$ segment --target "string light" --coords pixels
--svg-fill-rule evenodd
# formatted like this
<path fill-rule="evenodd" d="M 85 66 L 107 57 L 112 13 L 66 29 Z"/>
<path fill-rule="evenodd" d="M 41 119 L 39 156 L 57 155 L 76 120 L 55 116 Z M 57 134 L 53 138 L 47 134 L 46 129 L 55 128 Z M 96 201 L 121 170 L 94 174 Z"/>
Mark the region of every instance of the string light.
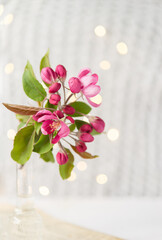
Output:
<path fill-rule="evenodd" d="M 71 181 L 69 182 L 74 181 L 75 181 L 77 176 L 76 177 L 76 173 L 73 171 L 72 170 L 71 175 L 68 179 L 68 181 Z"/>
<path fill-rule="evenodd" d="M 78 162 L 77 166 L 78 170 L 83 171 L 85 171 L 87 168 L 87 163 L 83 161 L 79 161 L 81 162 Z"/>
<path fill-rule="evenodd" d="M 97 104 L 101 104 L 102 102 L 102 96 L 99 94 L 94 97 L 90 98 L 91 101 Z"/>
<path fill-rule="evenodd" d="M 5 25 L 10 25 L 8 24 L 12 23 L 13 19 L 13 14 L 9 14 L 6 16 L 5 17 L 3 21 L 4 26 Z"/>
<path fill-rule="evenodd" d="M 13 129 L 9 129 L 7 133 L 7 137 L 11 140 L 14 140 L 16 133 L 17 132 Z"/>
<path fill-rule="evenodd" d="M 45 196 L 49 195 L 50 191 L 49 190 L 46 186 L 40 186 L 39 189 L 40 194 L 44 196 Z"/>
<path fill-rule="evenodd" d="M 126 44 L 127 43 L 122 42 L 118 42 L 120 43 L 117 43 L 116 47 L 119 54 L 124 55 L 126 55 L 128 52 L 128 48 Z"/>
<path fill-rule="evenodd" d="M 99 25 L 97 26 L 96 26 L 94 30 L 95 34 L 99 37 L 101 37 L 105 36 L 106 32 L 106 30 L 104 26 L 100 25 Z"/>
<path fill-rule="evenodd" d="M 14 64 L 12 63 L 8 63 L 7 65 L 6 63 L 5 70 L 6 75 L 7 74 L 11 74 L 14 70 Z"/>
<path fill-rule="evenodd" d="M 99 184 L 105 184 L 107 181 L 107 176 L 104 174 L 99 174 L 96 178 L 96 182 Z"/>
<path fill-rule="evenodd" d="M 3 13 L 4 9 L 4 5 L 0 4 L 0 17 Z"/>
<path fill-rule="evenodd" d="M 109 61 L 105 60 L 104 60 L 100 62 L 100 68 L 104 70 L 107 70 L 111 68 L 111 65 Z"/>
<path fill-rule="evenodd" d="M 118 139 L 119 137 L 119 131 L 117 129 L 113 128 L 109 129 L 109 130 L 107 134 L 107 136 L 110 141 L 114 141 Z"/>

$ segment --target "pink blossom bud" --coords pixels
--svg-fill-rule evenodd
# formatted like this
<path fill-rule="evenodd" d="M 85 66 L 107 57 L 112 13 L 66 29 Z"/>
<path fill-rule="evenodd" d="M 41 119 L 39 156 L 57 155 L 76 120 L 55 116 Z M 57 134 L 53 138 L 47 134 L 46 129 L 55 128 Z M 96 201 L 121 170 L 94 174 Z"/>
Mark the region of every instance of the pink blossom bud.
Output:
<path fill-rule="evenodd" d="M 57 82 L 53 83 L 49 88 L 49 93 L 54 93 L 58 91 L 61 87 L 61 84 Z"/>
<path fill-rule="evenodd" d="M 80 152 L 84 152 L 88 149 L 87 148 L 84 142 L 80 141 L 76 141 L 76 149 Z"/>
<path fill-rule="evenodd" d="M 52 94 L 50 97 L 49 102 L 54 105 L 58 105 L 58 103 L 61 99 L 60 95 L 56 94 Z"/>
<path fill-rule="evenodd" d="M 66 154 L 62 152 L 58 152 L 56 156 L 56 159 L 59 165 L 61 165 L 66 164 L 68 160 L 68 156 L 66 152 Z"/>
<path fill-rule="evenodd" d="M 66 114 L 73 115 L 75 113 L 75 109 L 71 106 L 70 105 L 66 105 L 63 109 L 63 112 Z"/>
<path fill-rule="evenodd" d="M 89 119 L 90 122 L 93 127 L 96 131 L 100 133 L 104 131 L 105 126 L 105 122 L 100 118 L 98 117 L 94 117 L 90 116 Z"/>
<path fill-rule="evenodd" d="M 55 71 L 58 75 L 62 81 L 65 81 L 67 72 L 64 66 L 62 65 L 57 65 Z"/>
<path fill-rule="evenodd" d="M 79 79 L 75 77 L 71 77 L 73 78 L 70 78 L 68 82 L 69 86 L 70 89 L 72 93 L 79 93 L 81 89 L 81 83 Z"/>
<path fill-rule="evenodd" d="M 41 76 L 42 80 L 48 84 L 53 84 L 51 83 L 55 81 L 57 77 L 57 73 L 53 71 L 53 69 L 49 67 L 46 67 L 42 69 L 41 72 Z"/>
<path fill-rule="evenodd" d="M 83 141 L 84 142 L 91 142 L 95 139 L 94 138 L 91 134 L 83 132 L 84 133 L 79 133 L 79 139 Z"/>
<path fill-rule="evenodd" d="M 53 115 L 59 118 L 60 119 L 64 117 L 64 114 L 59 110 L 55 110 L 57 111 L 53 112 Z"/>
<path fill-rule="evenodd" d="M 91 125 L 89 124 L 85 124 L 81 126 L 79 130 L 82 132 L 91 133 L 93 129 Z"/>

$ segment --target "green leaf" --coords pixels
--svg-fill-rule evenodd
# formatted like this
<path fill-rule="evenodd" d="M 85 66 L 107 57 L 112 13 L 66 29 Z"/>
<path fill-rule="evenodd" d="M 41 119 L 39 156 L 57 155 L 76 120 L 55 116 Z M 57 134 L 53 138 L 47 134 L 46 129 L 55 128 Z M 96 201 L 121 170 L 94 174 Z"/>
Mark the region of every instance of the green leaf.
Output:
<path fill-rule="evenodd" d="M 75 152 L 81 157 L 87 159 L 91 159 L 99 157 L 98 155 L 94 155 L 94 156 L 87 152 L 79 152 L 76 148 L 75 146 L 71 145 L 70 145 L 74 151 Z"/>
<path fill-rule="evenodd" d="M 16 114 L 16 118 L 21 122 L 26 123 L 29 119 L 30 118 L 31 118 L 30 123 L 34 123 L 35 122 L 31 117 L 30 115 L 24 115 Z"/>
<path fill-rule="evenodd" d="M 46 67 L 50 67 L 49 56 L 49 49 L 47 52 L 41 60 L 40 65 L 40 73 L 42 69 Z"/>
<path fill-rule="evenodd" d="M 47 153 L 53 146 L 53 144 L 51 144 L 49 137 L 49 135 L 44 135 L 42 134 L 37 142 L 35 143 L 33 151 L 41 154 Z"/>
<path fill-rule="evenodd" d="M 78 130 L 79 130 L 82 125 L 87 124 L 89 124 L 87 122 L 80 120 L 75 120 L 75 124 Z"/>
<path fill-rule="evenodd" d="M 48 100 L 45 105 L 45 109 L 46 107 L 48 111 L 50 107 L 50 111 L 52 111 L 52 108 L 54 112 L 57 108 L 57 105 L 50 104 L 49 100 Z"/>
<path fill-rule="evenodd" d="M 72 123 L 69 127 L 69 128 L 72 133 L 75 129 L 75 122 L 73 125 Z"/>
<path fill-rule="evenodd" d="M 48 153 L 40 154 L 40 158 L 41 158 L 46 162 L 50 162 L 54 163 L 55 161 L 52 151 L 50 150 L 51 151 L 46 152 Z"/>
<path fill-rule="evenodd" d="M 14 140 L 14 144 L 13 148 L 11 152 L 11 156 L 17 163 L 21 164 L 25 164 L 30 158 L 33 148 L 35 132 L 34 127 L 33 125 L 22 128 L 20 131 L 17 132 L 17 133 Z"/>
<path fill-rule="evenodd" d="M 73 163 L 74 161 L 74 157 L 72 153 L 71 153 L 69 149 L 66 149 L 68 156 L 68 161 L 67 163 L 63 165 L 59 165 L 59 171 L 62 178 L 64 180 L 70 177 L 71 175 L 71 173 L 74 167 Z"/>
<path fill-rule="evenodd" d="M 27 96 L 32 99 L 36 101 L 43 101 L 47 94 L 43 87 L 38 81 L 35 77 L 34 73 L 32 69 L 32 67 L 28 61 L 27 64 L 25 68 L 22 81 L 23 81 L 23 88 Z"/>
<path fill-rule="evenodd" d="M 39 132 L 41 128 L 42 123 L 40 121 L 40 123 L 35 121 L 35 125 L 34 123 L 35 129 L 37 134 L 39 134 Z"/>
<path fill-rule="evenodd" d="M 71 116 L 76 117 L 83 116 L 81 114 L 77 113 L 78 112 L 85 114 L 87 114 L 91 111 L 91 107 L 85 103 L 83 102 L 77 101 L 79 102 L 74 102 L 70 104 L 69 105 L 73 107 L 76 111 L 76 113 L 75 113 Z"/>
<path fill-rule="evenodd" d="M 17 128 L 18 132 L 20 129 L 21 127 L 22 129 L 25 125 L 25 122 L 20 122 L 20 123 Z"/>

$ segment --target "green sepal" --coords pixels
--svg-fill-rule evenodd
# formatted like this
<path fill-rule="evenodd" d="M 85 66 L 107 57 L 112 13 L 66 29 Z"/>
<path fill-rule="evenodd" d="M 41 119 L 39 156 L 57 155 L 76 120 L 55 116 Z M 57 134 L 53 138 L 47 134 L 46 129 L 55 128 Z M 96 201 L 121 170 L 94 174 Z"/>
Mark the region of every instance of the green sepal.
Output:
<path fill-rule="evenodd" d="M 42 69 L 46 67 L 50 67 L 49 54 L 49 48 L 46 54 L 45 54 L 41 60 L 40 65 L 40 73 Z"/>
<path fill-rule="evenodd" d="M 74 131 L 76 126 L 75 123 L 73 125 L 72 123 L 69 127 L 70 131 L 73 132 Z"/>

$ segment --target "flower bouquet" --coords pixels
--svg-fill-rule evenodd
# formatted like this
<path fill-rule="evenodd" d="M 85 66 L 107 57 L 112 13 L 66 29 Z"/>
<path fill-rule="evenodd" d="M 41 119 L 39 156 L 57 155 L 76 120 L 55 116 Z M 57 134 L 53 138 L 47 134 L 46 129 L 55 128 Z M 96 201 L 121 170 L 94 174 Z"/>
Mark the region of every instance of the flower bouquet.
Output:
<path fill-rule="evenodd" d="M 89 115 L 90 111 L 92 110 L 91 106 L 96 107 L 100 105 L 93 102 L 91 98 L 97 95 L 101 89 L 98 84 L 98 74 L 92 74 L 89 68 L 82 69 L 79 73 L 77 77 L 71 77 L 66 85 L 67 72 L 64 66 L 60 65 L 56 66 L 55 70 L 52 70 L 49 59 L 49 52 L 41 59 L 40 68 L 40 72 L 43 85 L 37 80 L 32 67 L 28 60 L 22 78 L 23 88 L 27 96 L 38 103 L 38 107 L 34 107 L 3 103 L 6 108 L 14 112 L 19 121 L 18 130 L 14 140 L 13 148 L 11 152 L 12 159 L 17 162 L 17 183 L 18 195 L 21 199 L 19 209 L 15 216 L 20 220 L 22 228 L 19 223 L 13 223 L 19 227 L 12 229 L 12 236 L 18 236 L 22 239 L 23 234 L 31 239 L 40 239 L 35 232 L 41 232 L 39 227 L 40 221 L 39 216 L 33 213 L 33 205 L 24 203 L 24 198 L 28 200 L 31 199 L 31 184 L 32 180 L 29 176 L 31 173 L 29 160 L 31 157 L 32 152 L 38 153 L 41 159 L 47 162 L 55 163 L 55 157 L 59 167 L 59 171 L 62 179 L 68 179 L 74 167 L 74 157 L 72 151 L 83 158 L 89 159 L 98 157 L 87 152 L 87 143 L 94 141 L 94 136 L 104 132 L 105 123 L 100 117 Z M 27 231 L 24 226 L 28 225 L 30 219 L 32 223 L 32 230 L 31 233 L 28 227 Z M 54 158 L 53 148 L 56 143 L 59 148 Z M 24 209 L 31 213 L 24 217 L 24 210 Z M 31 220 L 31 217 L 37 223 L 37 227 Z M 85 122 L 82 118 L 87 119 Z M 12 239 L 18 239 L 13 237 Z"/>

